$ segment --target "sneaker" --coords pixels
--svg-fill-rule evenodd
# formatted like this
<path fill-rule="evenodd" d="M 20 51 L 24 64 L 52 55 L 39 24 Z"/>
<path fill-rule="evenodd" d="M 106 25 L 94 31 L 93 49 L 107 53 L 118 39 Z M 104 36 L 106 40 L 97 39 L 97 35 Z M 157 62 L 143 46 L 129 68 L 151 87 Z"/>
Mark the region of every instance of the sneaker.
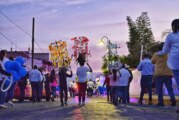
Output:
<path fill-rule="evenodd" d="M 164 104 L 162 103 L 157 103 L 156 106 L 164 106 Z"/>
<path fill-rule="evenodd" d="M 141 105 L 143 105 L 142 101 L 140 100 L 137 102 Z"/>
<path fill-rule="evenodd" d="M 149 101 L 148 105 L 153 105 L 153 102 L 151 101 Z"/>
<path fill-rule="evenodd" d="M 68 105 L 67 102 L 66 100 L 64 104 L 67 105 Z"/>
<path fill-rule="evenodd" d="M 177 108 L 176 113 L 179 113 L 179 109 L 178 110 Z"/>
<path fill-rule="evenodd" d="M 61 106 L 64 106 L 64 103 L 61 103 Z"/>
<path fill-rule="evenodd" d="M 12 101 L 10 101 L 7 103 L 11 106 L 15 106 L 14 105 Z"/>
<path fill-rule="evenodd" d="M 52 102 L 55 102 L 55 100 L 53 96 L 51 99 Z"/>
<path fill-rule="evenodd" d="M 0 105 L 0 109 L 7 109 L 7 106 L 6 106 L 2 104 Z"/>
<path fill-rule="evenodd" d="M 173 101 L 171 104 L 171 106 L 176 106 L 176 101 Z"/>
<path fill-rule="evenodd" d="M 85 102 L 82 102 L 82 105 L 85 105 Z"/>

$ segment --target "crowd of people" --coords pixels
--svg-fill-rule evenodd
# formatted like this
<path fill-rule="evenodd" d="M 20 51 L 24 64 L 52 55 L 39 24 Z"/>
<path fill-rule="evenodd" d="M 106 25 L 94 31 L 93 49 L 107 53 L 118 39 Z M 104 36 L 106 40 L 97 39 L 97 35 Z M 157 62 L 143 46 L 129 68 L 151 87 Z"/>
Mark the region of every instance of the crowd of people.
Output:
<path fill-rule="evenodd" d="M 155 79 L 156 83 L 156 89 L 158 96 L 158 101 L 157 106 L 164 106 L 163 93 L 163 84 L 165 84 L 169 94 L 171 102 L 171 106 L 176 106 L 176 101 L 172 86 L 172 77 L 174 77 L 178 86 L 179 86 L 179 25 L 179 19 L 175 19 L 171 24 L 173 32 L 169 34 L 164 42 L 158 45 L 159 51 L 156 52 L 150 60 L 149 54 L 144 54 L 143 59 L 139 64 L 137 68 L 141 73 L 141 77 L 140 84 L 141 88 L 140 97 L 138 103 L 142 105 L 143 103 L 143 99 L 144 93 L 148 90 L 149 97 L 148 104 L 151 105 L 153 104 L 152 97 L 152 80 Z M 57 72 L 54 68 L 50 73 L 43 74 L 43 70 L 40 69 L 35 65 L 31 71 L 17 83 L 19 87 L 21 96 L 19 100 L 20 102 L 24 102 L 25 89 L 27 82 L 27 78 L 29 78 L 32 90 L 32 102 L 41 102 L 42 94 L 43 84 L 45 84 L 46 97 L 46 101 L 55 101 L 55 97 L 57 97 L 56 90 L 59 85 L 60 87 L 60 95 L 59 93 L 60 98 L 61 106 L 68 105 L 68 92 L 67 77 L 72 77 L 73 73 L 71 67 L 61 66 Z M 105 75 L 105 80 L 103 86 L 106 86 L 107 101 L 116 105 L 119 103 L 125 104 L 130 102 L 130 97 L 129 92 L 130 84 L 133 78 L 132 72 L 123 64 L 119 69 L 109 68 L 109 71 Z M 76 71 L 77 81 L 72 81 L 69 86 L 70 96 L 75 98 L 75 91 L 76 85 L 78 88 L 78 105 L 85 105 L 85 100 L 86 94 L 86 90 L 88 97 L 92 97 L 94 92 L 94 88 L 97 88 L 92 80 L 87 81 L 87 72 L 92 72 L 92 68 L 90 66 L 85 60 L 83 55 L 79 55 L 78 60 L 79 66 Z M 0 91 L 0 108 L 8 108 L 4 105 L 5 101 L 12 105 L 13 105 L 12 98 L 13 100 L 13 94 L 16 82 L 14 82 L 11 87 L 7 92 Z M 4 62 L 7 61 L 5 50 L 1 50 L 0 55 L 0 62 L 1 60 L 0 69 L 0 87 L 3 81 L 8 76 L 12 75 L 6 72 L 4 66 Z M 179 109 L 177 111 L 179 114 Z M 100 94 L 99 87 L 98 89 Z"/>

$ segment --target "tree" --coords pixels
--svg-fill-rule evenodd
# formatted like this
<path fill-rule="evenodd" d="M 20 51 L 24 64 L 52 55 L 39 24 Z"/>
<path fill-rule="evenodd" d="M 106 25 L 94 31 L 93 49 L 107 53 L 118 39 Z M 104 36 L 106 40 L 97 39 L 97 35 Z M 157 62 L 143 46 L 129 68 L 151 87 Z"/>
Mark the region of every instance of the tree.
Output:
<path fill-rule="evenodd" d="M 109 56 L 104 56 L 103 59 L 103 64 L 101 68 L 103 72 L 104 75 L 107 75 L 105 74 L 109 72 L 108 66 L 109 68 L 110 63 L 120 61 L 120 57 L 117 55 L 107 55 Z"/>
<path fill-rule="evenodd" d="M 135 23 L 131 18 L 132 17 L 127 16 L 127 20 L 129 29 L 129 42 L 126 43 L 129 50 L 128 61 L 130 66 L 137 66 L 140 60 L 140 57 L 141 45 L 143 45 L 144 51 L 146 53 L 151 54 L 155 51 L 152 48 L 152 46 L 155 46 L 156 44 L 151 28 L 150 20 L 147 14 L 147 12 L 143 12 L 137 19 Z"/>

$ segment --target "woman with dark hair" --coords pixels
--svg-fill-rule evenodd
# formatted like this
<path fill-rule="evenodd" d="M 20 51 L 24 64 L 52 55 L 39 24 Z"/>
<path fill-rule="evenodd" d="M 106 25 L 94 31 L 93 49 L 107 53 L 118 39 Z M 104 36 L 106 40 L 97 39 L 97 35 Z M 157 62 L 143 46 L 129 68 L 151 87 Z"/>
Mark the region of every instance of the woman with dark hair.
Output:
<path fill-rule="evenodd" d="M 52 94 L 51 101 L 54 102 L 55 101 L 56 93 L 56 89 L 58 85 L 58 84 L 57 80 L 56 75 L 54 68 L 51 72 L 50 76 L 51 86 L 51 90 Z"/>
<path fill-rule="evenodd" d="M 7 73 L 5 70 L 4 66 L 5 62 L 9 59 L 6 58 L 6 51 L 5 50 L 1 50 L 0 53 L 0 88 L 3 82 L 3 80 L 5 80 L 7 76 L 11 76 L 11 74 Z M 0 91 L 0 109 L 4 109 L 8 108 L 4 105 L 7 93 L 8 92 L 1 91 L 1 88 Z"/>
<path fill-rule="evenodd" d="M 50 77 L 50 73 L 46 73 L 45 76 L 46 79 L 45 84 L 45 95 L 46 101 L 50 101 L 51 91 L 50 82 L 51 84 Z"/>
<path fill-rule="evenodd" d="M 167 35 L 169 36 L 167 36 L 162 50 L 157 53 L 159 55 L 163 55 L 169 53 L 168 55 L 168 59 L 167 62 L 168 66 L 172 71 L 175 79 L 178 86 L 179 88 L 179 19 L 174 19 L 176 20 L 173 20 L 171 24 L 172 30 L 172 32 Z M 178 108 L 176 112 L 179 113 L 179 109 Z"/>
<path fill-rule="evenodd" d="M 112 99 L 110 99 L 113 104 L 116 105 L 117 105 L 117 101 L 118 97 L 117 93 L 118 83 L 119 76 L 117 76 L 117 70 L 115 69 L 110 70 L 113 71 L 110 73 L 113 73 L 109 75 L 110 81 L 110 92 L 111 90 L 110 97 Z"/>
<path fill-rule="evenodd" d="M 77 60 L 80 65 L 80 67 L 78 67 L 76 73 L 78 78 L 78 82 L 79 96 L 79 105 L 85 105 L 85 97 L 87 86 L 87 72 L 92 72 L 92 69 L 88 63 L 85 64 L 89 67 L 84 66 L 86 61 L 85 60 L 84 56 L 80 54 Z"/>
<path fill-rule="evenodd" d="M 129 83 L 132 78 L 131 79 L 132 73 L 130 73 L 130 71 L 126 68 L 124 64 L 122 64 L 122 68 L 119 70 L 120 76 L 118 82 L 119 88 L 118 86 L 118 91 L 120 91 L 121 95 L 121 99 L 123 104 L 126 104 L 127 101 L 129 104 L 130 99 L 129 101 L 129 93 L 128 95 L 129 91 Z"/>

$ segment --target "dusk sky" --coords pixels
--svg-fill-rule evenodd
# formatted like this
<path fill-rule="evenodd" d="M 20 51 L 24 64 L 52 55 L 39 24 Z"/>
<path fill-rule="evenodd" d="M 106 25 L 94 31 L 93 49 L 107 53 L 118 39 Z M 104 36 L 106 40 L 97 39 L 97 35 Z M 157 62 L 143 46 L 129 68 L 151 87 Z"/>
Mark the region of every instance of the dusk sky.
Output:
<path fill-rule="evenodd" d="M 60 40 L 67 41 L 69 53 L 71 54 L 73 52 L 71 48 L 73 43 L 70 39 L 74 37 L 83 36 L 89 38 L 89 49 L 91 50 L 92 56 L 90 59 L 90 63 L 94 71 L 101 71 L 102 57 L 106 52 L 105 47 L 100 47 L 96 44 L 102 36 L 106 36 L 112 41 L 110 42 L 116 43 L 121 47 L 118 51 L 119 55 L 127 55 L 128 51 L 126 43 L 129 39 L 128 28 L 126 20 L 126 16 L 131 16 L 134 21 L 143 12 L 148 12 L 148 16 L 150 17 L 152 30 L 156 41 L 162 41 L 161 36 L 163 31 L 170 28 L 171 21 L 176 18 L 179 18 L 179 0 L 0 0 L 0 32 L 15 43 L 20 48 L 16 48 L 16 50 L 27 50 L 28 47 L 31 47 L 31 38 L 20 30 L 6 18 L 2 14 L 2 13 L 12 20 L 29 34 L 31 35 L 32 27 L 32 19 L 34 16 L 36 21 L 35 26 L 35 39 L 43 50 L 43 52 L 49 52 L 48 47 L 50 43 L 56 40 Z M 6 49 L 10 51 L 11 43 L 7 40 L 0 34 L 0 49 Z M 35 52 L 42 52 L 36 44 L 35 46 Z M 14 50 L 15 48 L 14 44 L 13 46 Z"/>

